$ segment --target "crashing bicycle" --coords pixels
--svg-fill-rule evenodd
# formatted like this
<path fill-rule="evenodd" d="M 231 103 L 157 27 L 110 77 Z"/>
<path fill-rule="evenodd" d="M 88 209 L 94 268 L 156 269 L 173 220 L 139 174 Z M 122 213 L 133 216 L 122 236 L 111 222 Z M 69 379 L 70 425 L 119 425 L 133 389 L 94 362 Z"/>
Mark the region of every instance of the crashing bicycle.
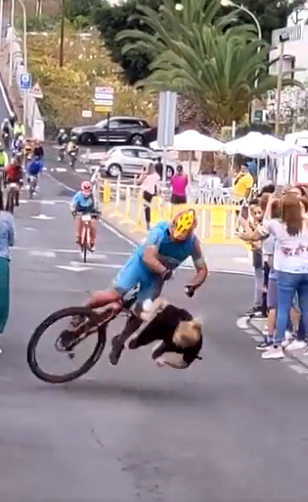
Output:
<path fill-rule="evenodd" d="M 194 210 L 189 210 L 181 213 L 175 217 L 171 223 L 161 222 L 151 230 L 146 241 L 137 248 L 114 280 L 112 289 L 94 293 L 84 306 L 64 308 L 52 314 L 40 324 L 31 337 L 28 347 L 28 363 L 32 372 L 39 378 L 50 383 L 62 383 L 73 380 L 87 372 L 99 359 L 103 352 L 106 342 L 106 331 L 108 324 L 121 313 L 125 313 L 127 319 L 123 331 L 112 338 L 112 348 L 108 359 L 112 365 L 116 365 L 128 340 L 140 330 L 144 321 L 143 313 L 145 301 L 155 302 L 160 296 L 164 283 L 170 279 L 178 266 L 191 256 L 195 265 L 196 271 L 195 277 L 185 288 L 185 292 L 188 297 L 192 297 L 197 289 L 203 284 L 207 276 L 207 267 L 203 257 L 199 241 L 194 232 L 196 224 L 196 219 Z M 89 358 L 78 368 L 70 373 L 59 376 L 48 373 L 41 369 L 36 353 L 37 346 L 46 329 L 58 321 L 66 318 L 70 318 L 66 328 L 59 333 L 55 346 L 56 350 L 68 354 L 70 358 L 74 358 L 74 351 L 78 345 L 95 333 L 97 339 L 95 347 Z M 191 322 L 190 318 L 186 315 L 179 322 Z M 161 331 L 160 327 L 154 330 L 156 333 Z M 176 316 L 172 315 L 170 319 L 175 320 Z"/>

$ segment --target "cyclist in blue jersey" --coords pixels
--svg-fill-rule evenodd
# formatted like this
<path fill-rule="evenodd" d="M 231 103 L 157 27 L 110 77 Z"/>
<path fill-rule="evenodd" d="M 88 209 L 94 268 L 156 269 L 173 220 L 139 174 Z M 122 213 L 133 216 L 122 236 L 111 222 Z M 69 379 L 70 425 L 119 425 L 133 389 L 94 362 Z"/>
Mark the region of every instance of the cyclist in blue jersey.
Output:
<path fill-rule="evenodd" d="M 160 295 L 164 282 L 171 278 L 172 272 L 188 258 L 192 257 L 196 270 L 195 276 L 185 288 L 187 296 L 192 297 L 194 293 L 204 282 L 207 276 L 207 267 L 198 238 L 194 232 L 197 223 L 195 211 L 190 209 L 175 216 L 171 223 L 164 221 L 157 224 L 149 233 L 145 242 L 138 246 L 114 280 L 111 289 L 94 293 L 85 305 L 94 308 L 98 308 L 120 300 L 130 290 L 139 284 L 140 286 L 135 314 L 129 317 L 125 327 L 121 334 L 112 338 L 112 350 L 109 357 L 111 364 L 117 364 L 125 343 L 142 323 L 140 315 L 144 301 L 148 299 L 154 300 Z M 73 318 L 72 325 L 73 329 L 81 321 Z"/>
<path fill-rule="evenodd" d="M 43 163 L 41 159 L 37 156 L 35 156 L 27 165 L 26 172 L 27 170 L 27 174 L 28 184 L 30 180 L 29 179 L 30 177 L 34 177 L 38 179 L 40 173 L 42 172 L 43 168 Z"/>
<path fill-rule="evenodd" d="M 96 229 L 96 222 L 99 211 L 98 210 L 97 203 L 95 199 L 93 194 L 92 185 L 90 181 L 83 181 L 81 184 L 81 188 L 74 196 L 71 202 L 71 208 L 72 214 L 75 220 L 75 231 L 76 243 L 80 245 L 82 224 L 81 219 L 81 215 L 88 214 L 92 215 L 90 233 L 91 243 L 91 251 L 95 251 Z"/>

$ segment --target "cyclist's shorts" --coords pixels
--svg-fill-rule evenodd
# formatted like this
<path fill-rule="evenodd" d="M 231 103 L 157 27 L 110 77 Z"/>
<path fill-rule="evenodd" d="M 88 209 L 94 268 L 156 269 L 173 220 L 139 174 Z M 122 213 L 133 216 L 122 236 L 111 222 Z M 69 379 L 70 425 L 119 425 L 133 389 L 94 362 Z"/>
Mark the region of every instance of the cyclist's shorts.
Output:
<path fill-rule="evenodd" d="M 163 284 L 163 280 L 146 270 L 145 267 L 138 257 L 132 256 L 116 276 L 113 282 L 113 288 L 121 294 L 125 294 L 130 290 L 140 284 L 140 289 L 137 298 L 138 303 L 141 303 L 147 299 L 155 300 L 160 295 Z"/>

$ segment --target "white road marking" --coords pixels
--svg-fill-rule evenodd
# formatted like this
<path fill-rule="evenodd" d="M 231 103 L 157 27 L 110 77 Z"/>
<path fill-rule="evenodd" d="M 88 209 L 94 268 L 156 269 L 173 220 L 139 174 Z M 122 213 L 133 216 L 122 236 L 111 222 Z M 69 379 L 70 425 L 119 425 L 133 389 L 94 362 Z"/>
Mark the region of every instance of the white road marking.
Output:
<path fill-rule="evenodd" d="M 32 256 L 38 257 L 51 258 L 56 258 L 56 254 L 55 252 L 46 250 L 47 251 L 39 250 L 32 250 L 28 253 Z"/>
<path fill-rule="evenodd" d="M 53 220 L 56 218 L 52 216 L 48 216 L 43 214 L 40 214 L 36 216 L 31 216 L 32 219 L 47 221 L 48 220 Z"/>
<path fill-rule="evenodd" d="M 57 167 L 54 169 L 59 173 L 61 173 L 62 171 L 62 173 L 67 171 L 67 168 Z"/>
<path fill-rule="evenodd" d="M 290 364 L 289 366 L 291 369 L 299 374 L 308 374 L 308 369 L 303 366 L 295 364 Z"/>
<path fill-rule="evenodd" d="M 68 271 L 76 272 L 80 272 L 85 271 L 90 269 L 90 267 L 86 266 L 81 266 L 79 263 L 77 267 L 77 264 L 76 266 L 68 265 L 69 266 L 63 265 L 55 265 L 56 268 Z"/>
<path fill-rule="evenodd" d="M 239 318 L 238 318 L 236 322 L 237 327 L 242 330 L 246 330 L 248 327 L 247 320 L 248 322 L 248 318 L 247 316 L 243 316 Z"/>
<path fill-rule="evenodd" d="M 261 343 L 263 340 L 263 336 L 259 335 L 253 335 L 251 336 L 257 343 Z"/>
<path fill-rule="evenodd" d="M 108 268 L 119 269 L 123 268 L 123 264 L 119 264 L 101 263 L 101 264 L 99 263 L 87 262 L 87 265 L 92 268 Z M 80 263 L 75 261 L 70 261 L 70 266 L 72 267 L 76 267 L 80 266 Z"/>
<path fill-rule="evenodd" d="M 77 173 L 89 173 L 88 169 L 84 168 L 76 168 L 75 171 Z"/>
<path fill-rule="evenodd" d="M 80 254 L 80 250 L 76 249 L 68 249 L 46 248 L 35 248 L 31 247 L 15 246 L 12 250 L 23 251 L 28 251 L 32 250 L 41 251 L 52 251 L 56 253 L 65 253 L 69 254 L 72 253 L 76 253 Z M 119 252 L 107 251 L 105 254 L 98 252 L 93 253 L 93 257 L 96 259 L 107 259 L 108 255 L 117 256 L 129 256 L 132 254 L 128 252 Z"/>
<path fill-rule="evenodd" d="M 48 205 L 64 204 L 67 205 L 67 201 L 61 200 L 50 200 L 32 199 L 22 199 L 21 198 L 20 203 L 24 204 L 31 203 L 38 203 Z"/>

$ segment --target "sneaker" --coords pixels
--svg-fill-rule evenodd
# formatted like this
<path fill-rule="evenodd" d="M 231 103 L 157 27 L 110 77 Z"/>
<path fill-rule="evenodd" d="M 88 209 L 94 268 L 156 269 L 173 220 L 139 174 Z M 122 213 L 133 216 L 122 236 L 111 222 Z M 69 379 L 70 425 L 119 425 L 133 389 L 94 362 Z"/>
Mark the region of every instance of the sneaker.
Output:
<path fill-rule="evenodd" d="M 306 342 L 302 340 L 297 340 L 295 339 L 289 343 L 286 348 L 290 351 L 295 350 L 301 350 L 306 348 L 307 346 Z"/>
<path fill-rule="evenodd" d="M 246 315 L 251 316 L 255 316 L 257 314 L 261 314 L 261 306 L 253 306 L 253 307 L 247 310 Z"/>
<path fill-rule="evenodd" d="M 109 355 L 109 360 L 112 365 L 117 365 L 120 358 L 122 352 L 125 347 L 123 343 L 119 340 L 119 335 L 112 337 L 112 347 L 111 351 Z"/>
<path fill-rule="evenodd" d="M 272 345 L 274 346 L 269 347 L 266 351 L 262 353 L 261 357 L 263 358 L 261 359 L 283 359 L 284 357 L 284 353 L 281 346 L 276 346 Z"/>
<path fill-rule="evenodd" d="M 295 338 L 294 334 L 291 332 L 287 330 L 285 333 L 285 335 L 284 339 L 281 344 L 282 347 L 284 348 L 288 347 L 288 346 Z"/>
<path fill-rule="evenodd" d="M 265 340 L 256 346 L 256 350 L 261 351 L 267 350 L 267 349 L 273 345 L 273 341 Z"/>
<path fill-rule="evenodd" d="M 90 250 L 93 254 L 95 251 L 95 244 L 94 244 L 90 246 Z"/>

